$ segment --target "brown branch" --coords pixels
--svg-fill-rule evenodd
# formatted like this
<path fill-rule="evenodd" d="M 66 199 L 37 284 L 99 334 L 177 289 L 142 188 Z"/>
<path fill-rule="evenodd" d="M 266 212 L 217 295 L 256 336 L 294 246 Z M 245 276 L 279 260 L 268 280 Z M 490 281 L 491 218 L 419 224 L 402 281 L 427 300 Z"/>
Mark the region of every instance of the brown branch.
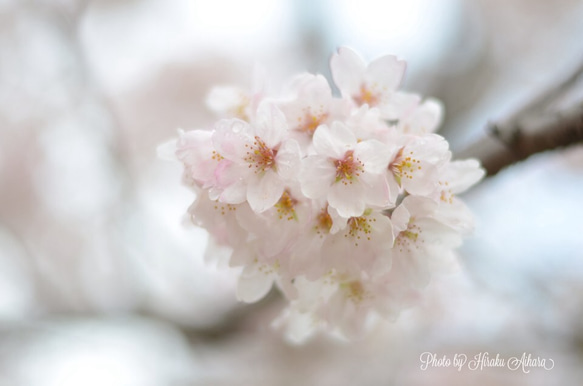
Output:
<path fill-rule="evenodd" d="M 476 158 L 480 160 L 488 176 L 492 176 L 505 167 L 526 159 L 534 154 L 583 142 L 583 104 L 561 111 L 550 116 L 543 116 L 527 124 L 521 123 L 511 126 L 506 126 L 502 124 L 488 124 L 490 135 L 482 138 L 461 152 L 455 155 L 460 158 Z"/>
<path fill-rule="evenodd" d="M 505 167 L 526 159 L 534 154 L 546 151 L 569 146 L 583 142 L 583 103 L 579 103 L 566 108 L 558 109 L 554 107 L 563 95 L 576 84 L 578 79 L 583 75 L 583 63 L 562 81 L 551 87 L 506 119 L 498 123 L 490 123 L 487 127 L 488 134 L 455 155 L 460 158 L 476 158 L 480 160 L 488 176 L 492 176 Z"/>

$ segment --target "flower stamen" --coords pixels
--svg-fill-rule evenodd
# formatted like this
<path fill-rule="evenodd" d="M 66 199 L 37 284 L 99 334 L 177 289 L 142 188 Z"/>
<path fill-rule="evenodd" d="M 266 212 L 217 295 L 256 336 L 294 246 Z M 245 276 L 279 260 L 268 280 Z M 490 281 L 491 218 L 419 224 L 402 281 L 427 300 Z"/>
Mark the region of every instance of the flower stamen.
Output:
<path fill-rule="evenodd" d="M 344 159 L 340 160 L 335 160 L 334 164 L 336 168 L 336 182 L 342 181 L 345 185 L 352 184 L 353 180 L 361 175 L 361 171 L 362 173 L 364 164 L 357 158 L 355 158 L 352 150 L 350 150 L 345 153 Z"/>
<path fill-rule="evenodd" d="M 316 218 L 316 223 L 315 227 L 316 233 L 322 237 L 326 234 L 329 234 L 331 227 L 332 229 L 333 222 L 331 216 L 329 215 L 327 206 L 322 209 Z"/>
<path fill-rule="evenodd" d="M 376 222 L 376 218 L 371 218 L 367 216 L 367 211 L 363 216 L 357 217 L 352 217 L 347 221 L 348 227 L 348 232 L 344 235 L 346 238 L 350 237 L 355 239 L 355 246 L 359 246 L 358 241 L 365 237 L 369 242 L 371 239 L 372 227 L 371 223 Z"/>
<path fill-rule="evenodd" d="M 295 220 L 297 221 L 297 215 L 295 209 L 295 207 L 298 202 L 296 199 L 291 196 L 290 192 L 286 189 L 279 200 L 275 205 L 279 218 L 280 219 Z"/>
<path fill-rule="evenodd" d="M 419 249 L 419 243 L 424 243 L 424 239 L 420 239 L 420 234 L 422 233 L 422 229 L 414 223 L 413 217 L 409 222 L 406 230 L 400 232 L 395 241 L 395 246 L 399 246 L 398 247 L 401 253 L 405 248 L 408 252 L 412 250 L 412 248 Z"/>
<path fill-rule="evenodd" d="M 315 113 L 309 108 L 304 109 L 305 113 L 303 117 L 298 117 L 298 125 L 296 128 L 296 130 L 303 132 L 307 134 L 311 137 L 315 131 L 322 123 L 328 119 L 329 114 L 323 111 L 323 107 L 321 107 L 319 113 Z"/>
<path fill-rule="evenodd" d="M 244 146 L 249 149 L 246 153 L 247 154 L 244 160 L 249 163 L 249 168 L 255 167 L 255 173 L 263 173 L 269 169 L 275 169 L 276 165 L 275 159 L 277 154 L 277 149 L 269 148 L 261 138 L 255 135 L 254 140 L 252 147 L 247 144 Z"/>
<path fill-rule="evenodd" d="M 353 281 L 342 283 L 341 282 L 340 287 L 343 291 L 347 299 L 351 300 L 355 303 L 359 303 L 369 296 L 362 283 L 360 280 L 353 280 Z"/>
<path fill-rule="evenodd" d="M 245 121 L 248 122 L 250 121 L 249 117 L 247 113 L 247 110 L 250 105 L 250 99 L 247 95 L 241 94 L 239 97 L 239 103 L 233 107 L 231 111 L 232 115 L 233 116 L 240 119 Z"/>
<path fill-rule="evenodd" d="M 417 171 L 422 169 L 422 167 L 419 160 L 413 157 L 413 153 L 411 150 L 408 155 L 404 155 L 404 148 L 401 148 L 398 152 L 393 161 L 389 165 L 389 169 L 393 174 L 399 185 L 401 185 L 402 179 L 406 178 L 410 180 L 413 179 L 413 174 Z"/>
<path fill-rule="evenodd" d="M 445 182 L 439 181 L 439 185 L 443 186 L 443 189 L 440 194 L 440 200 L 445 203 L 453 204 L 453 198 L 454 196 L 452 191 L 449 187 L 449 183 L 447 181 Z"/>
<path fill-rule="evenodd" d="M 380 96 L 378 93 L 374 93 L 367 85 L 363 84 L 360 87 L 360 93 L 354 96 L 353 95 L 353 100 L 359 105 L 367 104 L 371 107 L 378 105 L 380 100 Z"/>

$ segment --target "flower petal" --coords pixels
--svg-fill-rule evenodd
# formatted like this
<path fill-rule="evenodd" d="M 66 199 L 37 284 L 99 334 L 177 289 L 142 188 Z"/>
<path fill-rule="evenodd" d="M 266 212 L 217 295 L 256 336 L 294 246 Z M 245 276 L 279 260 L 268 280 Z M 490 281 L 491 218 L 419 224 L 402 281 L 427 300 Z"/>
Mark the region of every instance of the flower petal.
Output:
<path fill-rule="evenodd" d="M 402 203 L 409 211 L 412 217 L 425 217 L 429 216 L 434 213 L 438 206 L 438 205 L 435 201 L 427 197 L 415 196 L 412 195 L 405 198 Z"/>
<path fill-rule="evenodd" d="M 258 271 L 255 267 L 250 268 L 252 269 L 246 268 L 239 278 L 238 282 L 236 295 L 238 300 L 249 303 L 255 302 L 263 298 L 270 290 L 273 284 L 273 279 L 272 275 Z"/>
<path fill-rule="evenodd" d="M 460 193 L 466 190 L 484 177 L 485 171 L 480 166 L 479 161 L 472 159 L 465 160 L 461 160 L 453 161 L 447 166 L 446 179 L 448 182 L 448 186 L 454 194 Z"/>
<path fill-rule="evenodd" d="M 451 203 L 442 203 L 437 210 L 435 214 L 435 218 L 442 223 L 447 225 L 457 231 L 463 234 L 468 234 L 474 229 L 474 220 L 472 212 L 469 209 L 462 201 L 454 197 Z"/>
<path fill-rule="evenodd" d="M 417 94 L 402 92 L 394 92 L 389 96 L 379 108 L 381 110 L 383 118 L 389 120 L 398 120 L 410 115 L 418 105 L 421 99 L 421 97 Z"/>
<path fill-rule="evenodd" d="M 177 145 L 178 139 L 173 139 L 160 144 L 156 149 L 157 157 L 163 160 L 170 161 L 177 161 L 176 150 L 177 152 Z"/>
<path fill-rule="evenodd" d="M 246 182 L 241 176 L 242 167 L 228 160 L 222 160 L 218 165 L 214 172 L 214 180 L 215 184 L 209 193 L 210 193 L 213 199 L 217 198 L 222 202 L 233 204 L 238 204 L 244 202 L 246 197 Z"/>
<path fill-rule="evenodd" d="M 335 83 L 341 91 L 344 96 L 349 96 L 358 91 L 361 85 L 366 67 L 364 60 L 354 51 L 347 47 L 341 47 L 338 51 L 338 53 L 332 56 L 330 64 L 332 75 Z"/>
<path fill-rule="evenodd" d="M 212 142 L 216 150 L 221 156 L 234 162 L 240 162 L 246 157 L 247 147 L 244 145 L 251 146 L 253 142 L 253 140 L 250 134 L 251 129 L 248 123 L 239 119 L 234 118 L 232 119 L 223 119 L 216 123 L 214 132 L 212 138 Z"/>
<path fill-rule="evenodd" d="M 401 190 L 399 185 L 396 180 L 394 175 L 389 171 L 385 174 L 385 180 L 388 187 L 389 192 L 390 200 L 391 203 L 395 203 Z"/>
<path fill-rule="evenodd" d="M 189 173 L 191 177 L 203 185 L 211 183 L 214 173 L 218 163 L 219 157 L 214 154 L 215 151 L 212 142 L 212 132 L 205 130 L 193 130 L 181 134 L 177 143 L 176 157 L 185 164 L 185 168 Z"/>
<path fill-rule="evenodd" d="M 264 101 L 259 106 L 257 110 L 255 128 L 255 134 L 261 138 L 268 148 L 273 148 L 280 144 L 287 132 L 287 124 L 286 117 L 280 109 L 271 102 Z"/>
<path fill-rule="evenodd" d="M 392 154 L 388 146 L 377 140 L 371 140 L 363 141 L 357 144 L 354 151 L 354 156 L 364 163 L 364 170 L 369 173 L 380 174 L 386 170 L 391 160 Z"/>
<path fill-rule="evenodd" d="M 301 190 L 304 195 L 309 198 L 316 199 L 326 196 L 331 185 L 335 178 L 336 170 L 333 164 L 329 158 L 324 156 L 314 155 L 316 156 L 309 156 L 303 160 L 300 177 Z"/>
<path fill-rule="evenodd" d="M 361 177 L 361 181 L 365 186 L 363 198 L 367 206 L 377 207 L 378 208 L 387 208 L 395 203 L 391 199 L 391 192 L 384 175 L 372 175 L 365 172 Z"/>
<path fill-rule="evenodd" d="M 365 77 L 366 82 L 370 85 L 374 84 L 384 92 L 390 92 L 394 91 L 399 87 L 405 72 L 407 62 L 399 60 L 394 55 L 386 55 L 373 60 L 368 66 Z"/>
<path fill-rule="evenodd" d="M 281 177 L 287 180 L 295 180 L 300 168 L 301 164 L 300 152 L 301 152 L 298 142 L 294 140 L 288 140 L 283 142 L 278 151 L 276 157 L 276 162 L 278 173 Z"/>
<path fill-rule="evenodd" d="M 415 133 L 433 133 L 439 126 L 443 118 L 443 105 L 438 101 L 434 99 L 427 99 L 424 103 L 417 108 L 408 122 L 410 132 Z"/>
<path fill-rule="evenodd" d="M 331 128 L 326 125 L 319 126 L 315 132 L 313 138 L 313 142 L 314 148 L 318 154 L 327 156 L 336 159 L 342 159 L 347 151 L 353 149 L 357 142 L 356 138 L 350 129 L 344 124 L 337 121 L 333 123 Z"/>
<path fill-rule="evenodd" d="M 211 89 L 206 98 L 206 104 L 208 108 L 219 114 L 224 114 L 236 110 L 239 106 L 243 106 L 248 97 L 244 91 L 236 87 L 230 86 L 216 86 Z"/>
<path fill-rule="evenodd" d="M 260 213 L 274 206 L 280 198 L 284 190 L 284 184 L 277 174 L 272 170 L 267 170 L 262 176 L 256 179 L 251 179 L 247 188 L 247 200 L 254 211 Z"/>
<path fill-rule="evenodd" d="M 245 191 L 246 193 L 246 183 L 241 180 L 225 188 L 219 195 L 218 200 L 221 202 L 232 204 L 239 204 L 245 202 L 246 196 Z"/>
<path fill-rule="evenodd" d="M 410 219 L 411 215 L 406 206 L 402 204 L 398 205 L 393 211 L 391 215 L 391 220 L 395 234 L 398 235 L 402 231 L 406 230 Z"/>
<path fill-rule="evenodd" d="M 363 194 L 364 187 L 361 184 L 357 183 L 345 185 L 342 183 L 335 183 L 330 189 L 328 196 L 329 205 L 337 210 L 339 215 L 346 218 L 353 217 L 359 217 L 365 212 L 365 204 Z"/>

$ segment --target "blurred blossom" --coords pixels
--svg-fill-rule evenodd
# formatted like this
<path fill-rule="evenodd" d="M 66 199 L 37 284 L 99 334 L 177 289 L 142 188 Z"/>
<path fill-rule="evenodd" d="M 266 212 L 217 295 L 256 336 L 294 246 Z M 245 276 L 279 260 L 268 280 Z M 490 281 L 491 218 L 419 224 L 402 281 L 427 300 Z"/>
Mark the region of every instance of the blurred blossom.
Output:
<path fill-rule="evenodd" d="M 106 322 L 86 320 L 63 320 L 58 323 L 48 323 L 37 325 L 29 331 L 34 338 L 33 342 L 18 346 L 10 342 L 4 342 L 17 354 L 16 358 L 9 358 L 10 367 L 4 375 L 14 384 L 23 385 L 100 385 L 136 386 L 182 384 L 185 379 L 197 379 L 196 375 L 198 371 L 192 359 L 192 354 L 184 338 L 165 325 L 139 320 L 121 320 Z"/>
<path fill-rule="evenodd" d="M 119 194 L 120 184 L 115 178 L 114 162 L 103 137 L 103 128 L 108 122 L 99 123 L 99 118 L 103 116 L 103 110 L 92 115 L 90 110 L 91 106 L 86 106 L 85 111 L 81 110 L 68 116 L 63 116 L 61 121 L 54 122 L 54 126 L 48 126 L 39 134 L 38 138 L 44 158 L 44 162 L 36 172 L 38 177 L 36 183 L 39 196 L 45 206 L 56 216 L 63 216 L 81 220 L 97 216 L 114 201 Z M 79 130 L 86 127 L 91 129 Z"/>
<path fill-rule="evenodd" d="M 270 51 L 279 50 L 279 45 L 291 43 L 293 34 L 290 16 L 291 2 L 280 0 L 255 0 L 247 1 L 223 0 L 209 1 L 199 0 L 168 3 L 160 0 L 144 0 L 113 7 L 95 2 L 90 5 L 81 27 L 80 36 L 85 46 L 90 65 L 103 86 L 114 91 L 138 85 L 162 65 L 174 61 L 200 59 L 207 55 L 229 56 L 230 60 L 251 62 L 266 59 Z"/>
<path fill-rule="evenodd" d="M 28 259 L 27 253 L 19 243 L 14 234 L 8 233 L 6 229 L 0 229 L 0 244 L 2 248 L 0 255 L 0 321 L 4 322 L 14 320 L 20 320 L 24 319 L 29 315 L 34 312 L 34 283 L 31 279 L 30 270 L 30 263 Z"/>

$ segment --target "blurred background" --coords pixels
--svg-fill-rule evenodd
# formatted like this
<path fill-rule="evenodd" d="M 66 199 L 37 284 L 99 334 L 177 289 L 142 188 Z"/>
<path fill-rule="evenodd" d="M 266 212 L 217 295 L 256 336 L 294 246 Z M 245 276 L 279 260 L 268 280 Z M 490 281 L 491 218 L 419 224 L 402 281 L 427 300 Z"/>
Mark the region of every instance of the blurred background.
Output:
<path fill-rule="evenodd" d="M 205 109 L 204 95 L 215 83 L 249 86 L 254 63 L 263 63 L 276 90 L 289 75 L 306 70 L 328 75 L 328 58 L 339 45 L 350 45 L 369 60 L 389 52 L 409 61 L 405 89 L 440 98 L 447 109 L 442 132 L 456 152 L 483 135 L 486 122 L 504 117 L 583 62 L 583 2 L 576 0 L 411 0 L 407 1 L 343 0 L 0 0 L 0 385 L 298 385 L 516 385 L 583 384 L 583 226 L 583 147 L 541 154 L 489 178 L 463 197 L 477 216 L 477 230 L 460 251 L 460 270 L 433 280 L 422 303 L 364 340 L 349 345 L 320 337 L 299 348 L 288 344 L 268 326 L 284 305 L 274 296 L 252 306 L 235 302 L 233 273 L 228 268 L 202 261 L 208 238 L 204 231 L 186 225 L 182 217 L 194 196 L 179 183 L 182 166 L 157 160 L 155 146 L 176 135 L 176 130 L 207 127 L 215 118 Z M 525 353 L 555 360 L 552 371 L 535 368 L 529 373 L 492 368 L 475 371 L 440 368 L 420 369 L 419 355 L 427 351 L 442 355 L 487 353 L 507 358 Z M 581 101 L 583 87 L 573 88 L 570 101 Z"/>

